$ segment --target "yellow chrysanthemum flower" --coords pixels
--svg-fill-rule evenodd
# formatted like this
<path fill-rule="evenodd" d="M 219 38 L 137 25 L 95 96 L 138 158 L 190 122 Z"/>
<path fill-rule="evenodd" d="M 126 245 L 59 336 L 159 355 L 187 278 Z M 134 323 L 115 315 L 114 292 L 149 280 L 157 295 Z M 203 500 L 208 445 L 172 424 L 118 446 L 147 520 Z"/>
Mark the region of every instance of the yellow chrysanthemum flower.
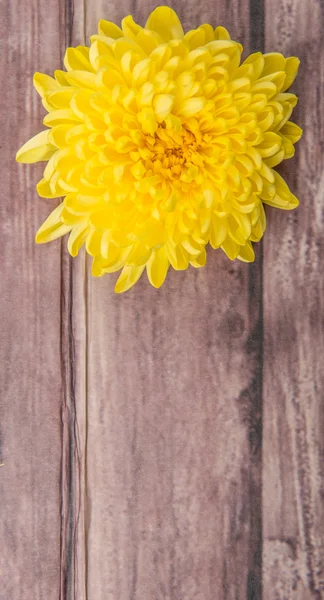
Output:
<path fill-rule="evenodd" d="M 67 49 L 64 61 L 66 71 L 56 71 L 54 78 L 36 72 L 33 81 L 48 113 L 44 119 L 46 129 L 27 142 L 17 154 L 17 161 L 24 162 L 49 161 L 37 188 L 39 195 L 46 198 L 64 197 L 63 201 L 51 214 L 38 231 L 36 241 L 41 244 L 69 233 L 68 250 L 75 257 L 83 243 L 93 259 L 93 274 L 97 276 L 122 269 L 115 290 L 120 293 L 134 285 L 145 269 L 152 286 L 159 287 L 164 282 L 170 263 L 175 270 L 204 266 L 206 259 L 206 245 L 221 247 L 230 259 L 254 260 L 253 242 L 259 241 L 265 230 L 264 203 L 278 208 L 293 209 L 299 202 L 273 167 L 294 155 L 294 145 L 303 133 L 297 125 L 288 120 L 297 101 L 296 96 L 286 92 L 296 76 L 299 62 L 295 57 L 285 58 L 280 53 L 252 54 L 240 65 L 242 46 L 231 39 L 224 27 L 213 28 L 206 24 L 185 34 L 176 13 L 168 7 L 158 7 L 149 17 L 144 28 L 136 24 L 130 15 L 123 19 L 121 28 L 105 20 L 100 21 L 98 35 L 92 36 L 90 48 L 82 46 Z"/>

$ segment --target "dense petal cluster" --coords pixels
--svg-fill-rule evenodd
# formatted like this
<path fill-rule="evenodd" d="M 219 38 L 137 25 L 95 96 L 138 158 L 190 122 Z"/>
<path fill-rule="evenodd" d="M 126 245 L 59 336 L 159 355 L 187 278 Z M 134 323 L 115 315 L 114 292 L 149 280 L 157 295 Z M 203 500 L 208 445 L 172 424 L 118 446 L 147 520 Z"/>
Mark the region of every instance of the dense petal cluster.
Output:
<path fill-rule="evenodd" d="M 100 21 L 98 35 L 92 36 L 90 48 L 82 46 L 67 49 L 64 61 L 66 71 L 55 71 L 54 78 L 36 72 L 33 81 L 48 113 L 44 119 L 46 129 L 25 144 L 17 154 L 17 160 L 23 162 L 48 161 L 43 176 L 37 187 L 39 195 L 46 198 L 65 197 L 37 232 L 36 242 L 43 243 L 69 233 L 68 250 L 75 257 L 82 244 L 93 258 L 93 274 L 97 276 L 122 269 L 115 290 L 120 293 L 134 285 L 145 269 L 152 285 L 158 287 L 163 283 L 170 264 L 176 270 L 204 266 L 206 259 L 206 245 L 221 247 L 230 259 L 254 260 L 253 242 L 259 241 L 265 230 L 264 203 L 278 208 L 293 209 L 299 202 L 273 167 L 294 155 L 294 145 L 301 136 L 301 129 L 289 120 L 298 98 L 287 91 L 296 76 L 299 62 L 295 57 L 286 58 L 278 53 L 253 53 L 241 64 L 242 45 L 232 40 L 225 28 L 203 25 L 185 34 L 176 13 L 168 7 L 159 7 L 150 15 L 144 28 L 136 24 L 130 15 L 123 20 L 121 28 L 109 21 Z"/>

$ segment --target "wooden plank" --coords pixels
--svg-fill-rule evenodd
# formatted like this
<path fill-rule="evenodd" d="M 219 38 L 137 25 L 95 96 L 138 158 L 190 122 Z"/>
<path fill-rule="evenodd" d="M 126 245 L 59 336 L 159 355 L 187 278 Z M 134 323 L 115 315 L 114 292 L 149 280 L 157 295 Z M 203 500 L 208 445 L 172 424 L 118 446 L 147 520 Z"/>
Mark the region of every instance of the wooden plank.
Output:
<path fill-rule="evenodd" d="M 2 509 L 0 523 L 0 595 L 3 600 L 56 600 L 60 597 L 61 495 L 61 406 L 63 393 L 61 359 L 61 261 L 60 242 L 37 249 L 34 242 L 35 232 L 50 210 L 53 201 L 39 200 L 35 189 L 36 183 L 41 178 L 42 166 L 15 165 L 15 153 L 22 144 L 38 132 L 45 112 L 32 85 L 32 74 L 37 69 L 51 72 L 60 61 L 61 33 L 64 29 L 59 3 L 20 2 L 13 0 L 3 4 L 0 37 L 2 42 L 1 79 L 2 83 L 0 115 L 2 120 L 1 135 L 2 188 L 1 209 L 1 295 L 2 335 L 0 348 L 1 390 L 1 444 L 0 495 Z"/>
<path fill-rule="evenodd" d="M 113 285 L 110 281 L 91 282 L 89 315 L 90 339 L 87 472 L 88 476 L 88 507 L 91 515 L 88 536 L 88 592 L 90 598 L 170 598 L 207 599 L 233 597 L 245 599 L 250 565 L 250 587 L 259 584 L 253 573 L 254 557 L 250 553 L 252 531 L 250 508 L 251 449 L 248 437 L 258 436 L 250 386 L 255 372 L 255 356 L 252 349 L 245 354 L 242 349 L 249 345 L 250 323 L 246 313 L 247 280 L 241 266 L 230 267 L 221 257 L 211 253 L 208 273 L 171 274 L 164 288 L 157 292 L 144 283 L 122 299 L 112 296 Z M 224 281 L 221 294 L 219 282 Z"/>
<path fill-rule="evenodd" d="M 83 251 L 75 261 L 68 253 L 65 239 L 62 250 L 62 356 L 64 387 L 64 400 L 62 414 L 62 495 L 61 500 L 62 512 L 61 581 L 61 600 L 80 599 L 87 598 L 86 592 L 87 522 L 86 507 L 85 503 L 87 494 L 86 485 L 86 466 L 85 461 L 87 437 L 86 411 L 87 375 L 87 323 L 86 256 Z M 78 6 L 75 18 L 73 2 L 66 1 L 65 47 L 87 43 L 85 36 L 85 6 Z"/>
<path fill-rule="evenodd" d="M 13 158 L 18 145 L 39 130 L 41 104 L 29 85 L 34 69 L 51 72 L 62 63 L 59 46 L 84 42 L 101 16 L 117 20 L 132 10 L 127 0 L 110 9 L 98 1 L 94 4 L 67 5 L 65 26 L 64 7 L 30 4 L 22 10 L 14 1 L 7 7 L 1 39 L 13 32 L 3 51 L 2 81 L 6 80 L 9 66 L 11 76 L 1 100 L 0 114 L 4 118 L 4 146 L 2 243 L 4 292 L 0 298 L 5 319 L 1 361 L 2 398 L 0 491 L 6 510 L 0 526 L 2 547 L 0 574 L 4 599 L 47 598 L 166 598 L 183 599 L 261 598 L 260 553 L 261 536 L 260 474 L 262 343 L 261 256 L 253 266 L 233 265 L 219 253 L 210 252 L 208 265 L 202 272 L 172 273 L 161 291 L 152 290 L 144 280 L 124 297 L 114 297 L 112 277 L 85 280 L 83 255 L 72 264 L 58 242 L 40 249 L 34 248 L 33 233 L 50 210 L 51 201 L 39 201 L 34 187 L 42 168 L 14 165 Z M 307 129 L 295 162 L 281 170 L 305 203 L 292 215 L 269 209 L 265 251 L 264 292 L 265 314 L 263 527 L 264 531 L 264 599 L 301 600 L 320 599 L 323 591 L 323 508 L 320 500 L 322 491 L 323 415 L 319 401 L 324 382 L 319 362 L 323 345 L 321 254 L 323 162 L 316 139 L 320 139 L 319 81 L 323 80 L 322 54 L 314 60 L 313 45 L 320 47 L 322 25 L 318 3 L 303 4 L 298 0 L 278 4 L 267 1 L 266 48 L 300 55 L 303 76 L 294 88 L 301 94 L 299 117 Z M 230 3 L 220 2 L 212 16 L 207 0 L 199 5 L 176 3 L 187 28 L 204 21 L 224 24 L 241 40 L 251 39 L 252 51 L 262 46 L 262 6 L 252 2 L 250 35 L 247 4 Z M 150 8 L 143 2 L 134 13 L 143 23 Z M 315 82 L 305 90 L 304 80 Z"/>
<path fill-rule="evenodd" d="M 73 261 L 67 252 L 66 247 L 62 250 L 62 294 L 63 298 L 62 307 L 62 372 L 64 387 L 62 413 L 62 474 L 61 497 L 61 596 L 62 600 L 85 598 L 86 562 L 85 500 L 86 496 L 86 480 L 85 457 L 86 433 L 86 373 L 87 339 L 86 324 L 85 255 L 81 256 L 78 260 Z"/>
<path fill-rule="evenodd" d="M 323 396 L 324 376 L 321 358 L 324 350 L 323 319 L 323 212 L 324 203 L 323 154 L 321 144 L 324 113 L 320 100 L 324 77 L 324 50 L 322 42 L 324 33 L 323 8 L 319 2 L 298 0 L 266 0 L 266 50 L 281 51 L 287 55 L 297 55 L 301 61 L 300 75 L 293 87 L 300 99 L 294 118 L 306 129 L 295 158 L 280 169 L 302 203 L 296 212 L 286 214 L 272 209 L 268 211 L 268 230 L 265 238 L 264 271 L 264 318 L 265 328 L 264 363 L 264 443 L 263 464 L 264 596 L 265 600 L 305 600 L 322 598 L 324 589 L 324 553 L 323 458 L 324 445 L 323 432 Z"/>
<path fill-rule="evenodd" d="M 88 277 L 86 404 L 82 415 L 86 425 L 80 447 L 85 449 L 84 472 L 86 497 L 83 509 L 86 570 L 84 593 L 80 587 L 77 597 L 101 600 L 157 599 L 214 600 L 260 598 L 260 576 L 261 513 L 260 496 L 260 342 L 258 335 L 260 324 L 260 264 L 251 267 L 230 262 L 219 252 L 210 251 L 207 267 L 202 271 L 172 272 L 160 291 L 153 290 L 145 279 L 123 297 L 113 294 L 114 275 L 98 280 Z M 207 0 L 198 4 L 177 2 L 176 7 L 187 28 L 206 22 L 228 26 L 233 35 L 248 43 L 249 11 L 247 2 L 218 3 L 211 11 Z M 74 3 L 73 40 L 79 43 L 95 31 L 100 17 L 117 21 L 130 12 L 143 23 L 152 7 L 146 1 L 137 6 L 127 1 L 106 4 L 97 2 Z"/>

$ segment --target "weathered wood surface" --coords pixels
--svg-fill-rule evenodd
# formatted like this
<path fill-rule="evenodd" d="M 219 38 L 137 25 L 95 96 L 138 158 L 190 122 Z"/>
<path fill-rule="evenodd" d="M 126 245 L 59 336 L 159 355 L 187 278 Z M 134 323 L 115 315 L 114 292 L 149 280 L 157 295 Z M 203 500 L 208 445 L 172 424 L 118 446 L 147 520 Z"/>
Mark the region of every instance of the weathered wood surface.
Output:
<path fill-rule="evenodd" d="M 301 58 L 300 74 L 295 83 L 295 90 L 299 97 L 299 104 L 296 109 L 296 117 L 305 130 L 304 136 L 297 150 L 294 166 L 289 161 L 281 170 L 301 201 L 300 208 L 283 219 L 277 211 L 268 211 L 268 233 L 264 241 L 264 356 L 263 417 L 263 543 L 264 595 L 266 599 L 297 600 L 321 599 L 324 593 L 324 546 L 323 459 L 324 455 L 323 412 L 324 371 L 322 358 L 324 349 L 324 288 L 323 283 L 324 179 L 323 127 L 324 117 L 323 94 L 324 68 L 324 48 L 321 42 L 324 34 L 324 4 L 315 0 L 288 2 L 280 0 L 266 0 L 266 50 L 271 51 L 276 49 L 288 55 L 295 54 Z M 313 43 L 318 49 L 314 57 Z"/>
<path fill-rule="evenodd" d="M 61 513 L 62 402 L 63 394 L 61 332 L 61 257 L 60 246 L 46 248 L 44 253 L 37 251 L 34 242 L 34 231 L 49 211 L 49 202 L 36 200 L 35 182 L 41 173 L 41 168 L 20 167 L 14 162 L 18 145 L 38 132 L 44 111 L 30 86 L 33 71 L 42 66 L 46 70 L 52 70 L 55 61 L 61 60 L 64 43 L 64 26 L 58 4 L 29 2 L 23 5 L 17 0 L 2 5 L 1 33 L 1 109 L 1 284 L 1 390 L 0 419 L 1 435 L 0 502 L 1 506 L 0 529 L 0 596 L 2 600 L 39 600 L 58 598 L 60 593 Z"/>
<path fill-rule="evenodd" d="M 301 200 L 301 207 L 292 214 L 268 210 L 268 232 L 254 264 L 230 263 L 222 253 L 211 251 L 205 270 L 170 273 L 164 286 L 157 292 L 144 279 L 122 297 L 113 294 L 113 276 L 92 280 L 83 255 L 72 262 L 59 242 L 36 249 L 33 242 L 35 229 L 48 212 L 51 201 L 38 200 L 34 189 L 40 169 L 14 165 L 14 155 L 19 144 L 38 131 L 42 110 L 30 82 L 34 70 L 51 72 L 61 64 L 64 45 L 85 43 L 101 16 L 117 21 L 130 12 L 141 22 L 157 3 L 89 0 L 20 3 L 12 0 L 4 7 L 1 31 L 3 42 L 1 116 L 3 122 L 2 277 L 3 336 L 1 346 L 1 448 L 0 595 L 1 600 L 260 600 L 317 600 L 323 597 L 323 435 L 323 312 L 322 244 L 323 220 L 323 139 L 320 97 L 324 63 L 320 53 L 324 13 L 319 2 L 298 0 L 230 1 L 173 2 L 187 29 L 203 22 L 225 25 L 250 50 L 278 50 L 301 57 L 302 73 L 295 87 L 300 97 L 299 118 L 307 131 L 295 158 L 284 168 L 285 175 Z"/>

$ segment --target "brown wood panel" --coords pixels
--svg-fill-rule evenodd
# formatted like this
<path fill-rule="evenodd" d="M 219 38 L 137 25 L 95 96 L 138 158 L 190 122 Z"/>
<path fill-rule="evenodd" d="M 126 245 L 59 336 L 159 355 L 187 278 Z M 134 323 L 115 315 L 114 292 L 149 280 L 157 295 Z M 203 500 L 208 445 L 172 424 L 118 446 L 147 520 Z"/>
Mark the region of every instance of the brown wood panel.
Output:
<path fill-rule="evenodd" d="M 252 458 L 249 432 L 254 436 L 253 393 L 250 387 L 255 375 L 255 351 L 246 352 L 254 319 L 247 315 L 248 280 L 241 266 L 230 267 L 220 255 L 211 253 L 209 266 L 205 273 L 172 274 L 160 293 L 152 289 L 145 281 L 135 290 L 120 299 L 112 295 L 112 281 L 89 282 L 88 442 L 87 463 L 89 523 L 88 534 L 88 598 L 172 598 L 199 599 L 246 598 L 250 568 L 250 587 L 257 586 L 253 535 L 259 538 L 260 530 L 252 530 L 251 506 L 260 499 L 250 496 Z M 227 281 L 220 290 L 219 281 L 226 273 Z"/>
<path fill-rule="evenodd" d="M 1 340 L 0 349 L 1 391 L 0 420 L 1 424 L 0 493 L 1 510 L 0 527 L 0 600 L 58 600 L 60 593 L 61 500 L 61 409 L 63 384 L 61 362 L 61 260 L 60 243 L 40 249 L 35 247 L 34 240 L 35 231 L 49 212 L 51 202 L 38 199 L 35 187 L 42 170 L 41 166 L 22 166 L 15 163 L 15 154 L 19 146 L 39 131 L 42 118 L 45 112 L 36 93 L 32 88 L 32 73 L 39 68 L 51 72 L 62 58 L 60 48 L 64 46 L 64 11 L 59 3 L 20 2 L 16 0 L 1 4 L 1 107 L 1 236 Z"/>
<path fill-rule="evenodd" d="M 86 277 L 86 262 L 84 254 L 78 261 L 73 261 L 63 246 L 62 259 L 62 375 L 64 386 L 62 397 L 62 472 L 61 495 L 61 529 L 62 533 L 61 554 L 61 594 L 60 599 L 65 600 L 72 598 L 85 598 L 86 564 L 86 526 L 85 501 L 87 493 L 86 486 L 85 452 L 86 438 L 86 376 L 87 370 L 86 291 L 85 287 Z"/>
<path fill-rule="evenodd" d="M 323 7 L 317 0 L 265 0 L 265 49 L 298 55 L 303 63 L 295 88 L 301 100 L 295 118 L 306 127 L 295 159 L 281 169 L 302 203 L 294 214 L 269 209 L 263 260 L 262 245 L 258 245 L 256 264 L 231 263 L 221 252 L 209 251 L 208 264 L 202 271 L 170 272 L 162 290 L 152 289 L 144 278 L 126 295 L 113 294 L 114 275 L 93 280 L 83 252 L 72 262 L 60 241 L 38 248 L 34 246 L 34 232 L 50 210 L 53 201 L 39 199 L 34 188 L 42 167 L 15 165 L 14 154 L 21 143 L 39 131 L 43 110 L 30 82 L 35 69 L 50 73 L 62 64 L 64 46 L 87 42 L 101 17 L 117 21 L 131 12 L 141 23 L 158 3 L 147 0 L 108 2 L 100 0 L 35 0 L 22 4 L 13 0 L 4 5 L 1 27 L 3 88 L 1 98 L 3 196 L 1 206 L 2 292 L 0 300 L 3 329 L 1 355 L 0 502 L 5 507 L 0 522 L 0 600 L 233 600 L 320 600 L 324 595 L 323 418 L 323 280 L 322 238 L 323 226 L 323 109 L 320 102 L 323 74 Z M 204 21 L 224 25 L 252 51 L 264 49 L 263 1 L 254 0 L 188 1 L 171 2 L 188 30 Z M 263 579 L 260 571 L 263 544 Z"/>
<path fill-rule="evenodd" d="M 259 322 L 259 263 L 251 267 L 230 263 L 221 253 L 211 251 L 207 268 L 202 272 L 170 273 L 162 289 L 158 291 L 151 288 L 145 278 L 129 293 L 118 298 L 113 292 L 113 275 L 99 280 L 88 277 L 87 407 L 86 412 L 87 431 L 85 440 L 87 497 L 85 502 L 86 597 L 96 599 L 141 599 L 208 600 L 234 598 L 260 597 L 261 532 L 260 479 L 260 342 L 257 337 Z M 228 26 L 233 35 L 248 43 L 249 8 L 247 3 L 204 3 L 173 2 L 188 29 L 205 21 Z M 79 42 L 95 31 L 99 17 L 117 21 L 130 12 L 143 23 L 152 7 L 149 2 L 124 3 L 96 3 L 74 4 L 73 40 Z"/>
<path fill-rule="evenodd" d="M 324 33 L 323 4 L 314 0 L 266 0 L 266 51 L 280 50 L 287 55 L 297 55 L 301 61 L 300 74 L 293 86 L 300 99 L 294 118 L 304 127 L 305 132 L 294 159 L 280 169 L 302 203 L 296 212 L 284 214 L 274 210 L 268 210 L 268 230 L 264 245 L 264 323 L 265 327 L 264 356 L 264 438 L 263 463 L 264 600 L 304 600 L 324 598 L 324 547 L 323 462 L 324 441 L 323 434 L 323 396 L 324 374 L 322 359 L 324 347 L 323 298 L 323 217 L 324 213 L 323 146 L 323 131 L 324 113 L 323 106 L 324 56 L 323 37 Z"/>

